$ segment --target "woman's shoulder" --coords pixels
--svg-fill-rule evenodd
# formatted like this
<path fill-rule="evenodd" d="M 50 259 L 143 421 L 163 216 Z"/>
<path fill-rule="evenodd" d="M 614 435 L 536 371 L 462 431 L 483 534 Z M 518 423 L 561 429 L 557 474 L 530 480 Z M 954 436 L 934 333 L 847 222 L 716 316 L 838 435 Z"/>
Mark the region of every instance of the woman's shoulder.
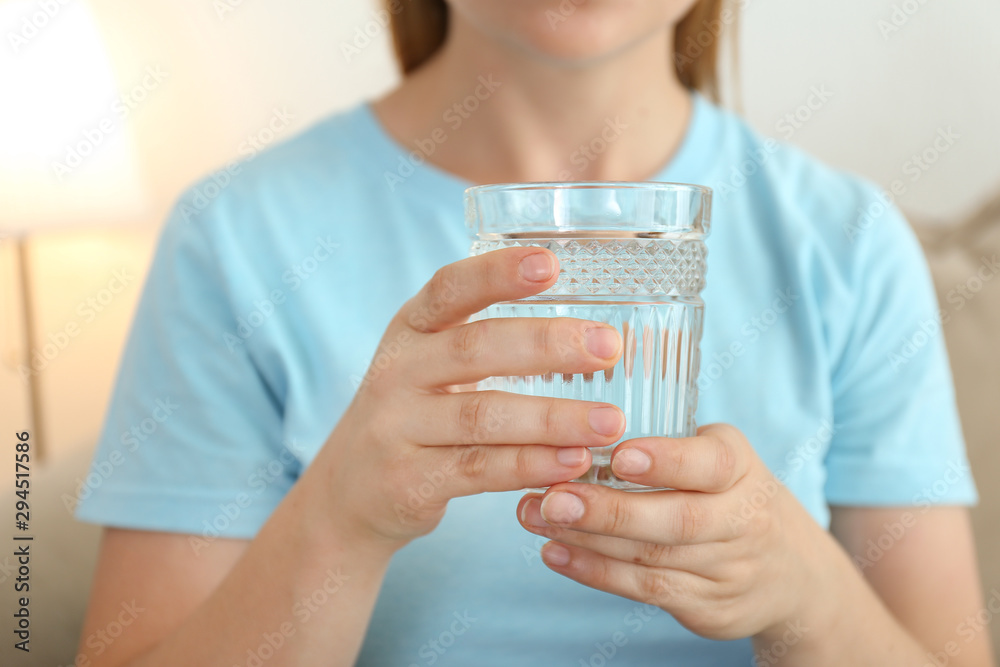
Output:
<path fill-rule="evenodd" d="M 359 130 L 363 122 L 367 105 L 360 104 L 324 117 L 291 136 L 281 136 L 293 115 L 276 108 L 259 129 L 239 145 L 236 157 L 188 186 L 177 201 L 177 206 L 186 222 L 194 222 L 196 218 L 209 217 L 220 218 L 231 212 L 245 213 L 250 209 L 264 205 L 291 206 L 309 201 L 315 195 L 332 196 L 331 190 L 353 189 L 361 179 L 359 172 L 366 155 Z M 215 216 L 201 216 L 208 211 L 214 212 Z"/>
<path fill-rule="evenodd" d="M 291 136 L 282 132 L 290 117 L 284 110 L 274 110 L 258 131 L 241 143 L 234 158 L 191 184 L 178 196 L 164 230 L 166 234 L 270 239 L 292 235 L 298 230 L 308 235 L 319 227 L 329 231 L 331 211 L 344 209 L 374 180 L 365 167 L 370 153 L 364 146 L 364 127 L 367 104 L 360 104 L 330 114 Z"/>
<path fill-rule="evenodd" d="M 160 233 L 156 251 L 161 263 L 176 265 L 195 262 L 208 267 L 235 292 L 247 291 L 240 285 L 261 279 L 281 283 L 283 272 L 315 254 L 328 257 L 333 249 L 348 242 L 358 219 L 365 219 L 365 202 L 371 199 L 371 183 L 377 182 L 365 167 L 365 152 L 355 133 L 364 109 L 360 106 L 326 116 L 293 136 L 263 141 L 277 131 L 257 134 L 258 139 L 240 146 L 241 156 L 193 183 L 177 198 Z M 347 256 L 338 252 L 341 262 Z"/>
<path fill-rule="evenodd" d="M 719 157 L 712 171 L 712 185 L 718 205 L 749 215 L 768 232 L 815 242 L 836 255 L 851 256 L 868 246 L 900 243 L 912 245 L 912 231 L 897 206 L 897 199 L 906 191 L 900 180 L 893 183 L 893 189 L 885 189 L 859 174 L 830 165 L 796 145 L 754 129 L 745 119 L 730 111 L 712 106 L 719 139 L 717 147 Z"/>

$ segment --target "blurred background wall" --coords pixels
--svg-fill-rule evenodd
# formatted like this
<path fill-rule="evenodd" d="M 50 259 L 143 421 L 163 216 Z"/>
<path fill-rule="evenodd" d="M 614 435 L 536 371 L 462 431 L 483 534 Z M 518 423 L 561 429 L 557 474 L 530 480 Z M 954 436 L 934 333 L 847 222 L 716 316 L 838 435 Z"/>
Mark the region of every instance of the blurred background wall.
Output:
<path fill-rule="evenodd" d="M 386 91 L 396 80 L 386 29 L 373 28 L 374 0 L 0 0 L 0 241 L 0 305 L 0 433 L 29 429 L 31 390 L 42 407 L 47 466 L 78 456 L 82 462 L 52 488 L 64 488 L 79 472 L 100 427 L 122 345 L 160 224 L 178 193 L 200 175 L 246 153 L 248 142 L 266 143 L 268 124 L 277 111 L 293 116 L 288 127 L 269 140 L 281 141 L 326 115 Z M 1000 190 L 1000 82 L 999 4 L 967 0 L 848 0 L 822 3 L 791 0 L 738 0 L 743 7 L 738 85 L 725 94 L 761 132 L 798 144 L 832 164 L 857 172 L 886 187 L 903 178 L 908 187 L 898 203 L 915 219 L 940 226 L 942 235 Z M 86 593 L 77 589 L 91 560 L 95 533 L 68 524 L 68 515 L 55 497 L 48 499 L 54 528 L 43 565 L 52 603 L 42 603 L 42 624 L 73 642 Z M 996 538 L 1000 496 L 994 490 L 1000 466 L 992 425 L 979 436 L 977 476 L 988 500 L 975 514 L 981 540 Z M 986 425 L 995 422 L 999 369 L 982 368 L 974 352 L 959 364 L 965 376 L 984 375 L 983 389 L 966 390 L 962 406 Z M 27 347 L 20 296 L 30 286 L 34 348 L 42 353 L 29 377 L 21 372 Z M 948 334 L 950 344 L 986 351 L 993 329 L 969 319 L 965 338 Z M 71 161 L 69 150 L 92 137 L 97 145 L 61 178 L 52 165 Z M 931 149 L 940 131 L 955 138 L 931 163 L 913 160 Z M 368 29 L 370 42 L 348 60 L 341 47 Z M 987 590 L 1000 584 L 1000 563 L 982 562 Z M 962 258 L 943 284 L 966 280 L 973 268 Z M 54 645 L 34 663 L 50 665 L 73 649 Z M 1000 553 L 1000 548 L 981 542 L 981 553 Z M 0 559 L 0 583 L 8 577 Z"/>

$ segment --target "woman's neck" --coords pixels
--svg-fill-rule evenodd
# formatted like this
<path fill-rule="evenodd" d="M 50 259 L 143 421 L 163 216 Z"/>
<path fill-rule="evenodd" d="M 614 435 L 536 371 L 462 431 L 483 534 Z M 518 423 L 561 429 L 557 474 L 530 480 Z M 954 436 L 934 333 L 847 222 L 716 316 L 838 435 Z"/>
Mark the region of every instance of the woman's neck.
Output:
<path fill-rule="evenodd" d="M 513 44 L 505 43 L 478 30 L 458 15 L 453 15 L 448 40 L 438 54 L 373 107 L 384 127 L 401 144 L 421 151 L 430 163 L 473 183 L 568 180 L 645 180 L 657 173 L 673 155 L 685 132 L 691 112 L 690 94 L 681 86 L 673 70 L 671 34 L 660 30 L 623 50 L 589 63 L 546 62 Z"/>

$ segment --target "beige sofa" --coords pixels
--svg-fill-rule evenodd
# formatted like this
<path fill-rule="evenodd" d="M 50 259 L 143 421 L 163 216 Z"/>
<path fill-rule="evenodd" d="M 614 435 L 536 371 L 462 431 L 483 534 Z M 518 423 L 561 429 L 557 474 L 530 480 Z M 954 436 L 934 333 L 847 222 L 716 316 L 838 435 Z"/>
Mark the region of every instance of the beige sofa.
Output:
<path fill-rule="evenodd" d="M 980 504 L 972 512 L 977 538 L 979 563 L 986 597 L 995 609 L 1000 596 L 1000 271 L 996 268 L 1000 257 L 1000 195 L 973 216 L 958 227 L 916 226 L 933 271 L 940 305 L 948 316 L 944 329 L 956 384 L 957 395 L 972 468 L 980 493 Z M 991 626 L 994 647 L 1000 664 L 1000 617 L 994 614 Z"/>
<path fill-rule="evenodd" d="M 1000 198 L 965 223 L 945 228 L 918 226 L 938 287 L 942 307 L 951 315 L 944 329 L 950 351 L 973 468 L 981 493 L 981 504 L 973 513 L 978 537 L 980 566 L 987 595 L 1000 595 L 1000 434 L 1000 276 L 976 279 L 977 269 L 1000 254 Z M 0 665 L 72 665 L 98 544 L 99 529 L 74 522 L 63 500 L 73 495 L 76 482 L 85 475 L 89 454 L 84 451 L 35 476 L 32 493 L 34 540 L 32 544 L 31 651 L 28 655 L 12 649 L 10 640 L 0 643 Z M 0 555 L 0 615 L 12 619 L 12 557 Z M 1000 618 L 991 623 L 995 646 L 1000 647 Z M 9 638 L 9 620 L 1 628 Z M 960 286 L 965 286 L 966 293 L 958 298 Z"/>

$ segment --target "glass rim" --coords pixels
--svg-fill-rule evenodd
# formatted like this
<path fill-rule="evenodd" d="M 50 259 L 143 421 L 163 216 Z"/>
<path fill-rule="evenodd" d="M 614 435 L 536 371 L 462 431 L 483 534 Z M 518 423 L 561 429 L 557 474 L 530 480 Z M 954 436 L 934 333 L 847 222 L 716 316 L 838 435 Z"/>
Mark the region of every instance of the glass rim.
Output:
<path fill-rule="evenodd" d="M 703 239 L 709 234 L 713 191 L 711 187 L 696 184 L 654 181 L 554 181 L 544 182 L 484 184 L 465 189 L 465 224 L 473 238 L 483 239 L 512 234 L 550 232 L 605 232 L 622 234 L 623 238 L 635 233 L 667 235 L 673 238 Z M 595 196 L 606 201 L 594 203 L 590 200 Z M 533 202 L 538 197 L 544 198 L 545 202 Z"/>
<path fill-rule="evenodd" d="M 581 190 L 592 189 L 615 190 L 641 190 L 667 192 L 678 192 L 682 191 L 697 192 L 705 197 L 713 194 L 712 188 L 701 185 L 677 182 L 657 181 L 544 181 L 542 182 L 515 182 L 478 185 L 467 188 L 463 194 L 468 197 L 480 194 L 501 191 L 507 192 L 549 190 Z"/>

